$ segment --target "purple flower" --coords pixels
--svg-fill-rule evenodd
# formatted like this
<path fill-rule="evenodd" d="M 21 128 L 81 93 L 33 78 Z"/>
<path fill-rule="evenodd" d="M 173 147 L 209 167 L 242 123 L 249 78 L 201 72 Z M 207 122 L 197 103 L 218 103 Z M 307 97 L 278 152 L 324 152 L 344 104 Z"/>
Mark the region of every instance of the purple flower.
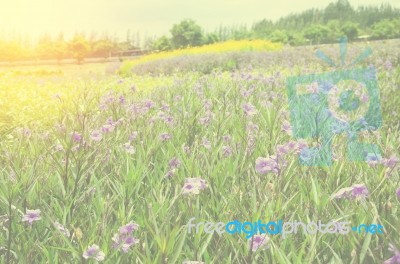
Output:
<path fill-rule="evenodd" d="M 399 187 L 396 192 L 397 197 L 400 201 L 400 187 Z"/>
<path fill-rule="evenodd" d="M 169 112 L 170 108 L 168 104 L 164 102 L 163 101 L 160 109 L 163 111 Z"/>
<path fill-rule="evenodd" d="M 352 193 L 351 193 L 353 198 L 364 198 L 368 196 L 369 194 L 369 192 L 367 188 L 364 184 L 356 184 L 352 186 Z"/>
<path fill-rule="evenodd" d="M 114 243 L 113 246 L 113 247 L 123 251 L 125 253 L 127 253 L 128 252 L 130 247 L 138 243 L 139 243 L 139 239 L 138 239 L 134 237 L 130 234 L 124 235 L 116 233 L 113 237 L 112 239 Z"/>
<path fill-rule="evenodd" d="M 250 116 L 257 114 L 257 110 L 256 109 L 253 105 L 249 103 L 246 103 L 242 105 L 243 110 L 245 114 L 245 115 Z"/>
<path fill-rule="evenodd" d="M 246 127 L 249 133 L 252 133 L 259 130 L 259 129 L 258 125 L 253 123 L 254 122 L 249 122 L 247 126 Z"/>
<path fill-rule="evenodd" d="M 203 145 L 206 149 L 210 150 L 211 149 L 211 145 L 210 141 L 206 138 L 203 138 L 202 141 L 202 147 Z"/>
<path fill-rule="evenodd" d="M 104 260 L 105 256 L 105 255 L 100 249 L 97 245 L 94 244 L 88 248 L 83 254 L 83 258 L 87 259 L 92 258 L 99 262 Z"/>
<path fill-rule="evenodd" d="M 170 169 L 176 169 L 180 167 L 181 163 L 181 161 L 175 157 L 171 159 L 168 164 Z"/>
<path fill-rule="evenodd" d="M 229 135 L 225 135 L 224 134 L 223 139 L 225 143 L 229 143 L 231 140 L 231 136 Z"/>
<path fill-rule="evenodd" d="M 113 131 L 115 127 L 114 124 L 106 124 L 102 126 L 102 132 L 104 133 L 108 133 Z"/>
<path fill-rule="evenodd" d="M 102 137 L 102 135 L 100 131 L 99 130 L 96 130 L 92 131 L 92 132 L 90 136 L 92 140 L 97 142 L 101 141 Z"/>
<path fill-rule="evenodd" d="M 396 167 L 399 162 L 399 160 L 396 156 L 392 155 L 390 158 L 386 159 L 382 159 L 382 163 L 384 166 L 392 169 Z"/>
<path fill-rule="evenodd" d="M 145 107 L 148 109 L 153 108 L 155 104 L 154 103 L 154 102 L 150 100 L 146 100 L 145 103 Z"/>
<path fill-rule="evenodd" d="M 119 103 L 121 104 L 125 104 L 126 100 L 124 96 L 122 94 L 119 98 Z"/>
<path fill-rule="evenodd" d="M 210 124 L 212 120 L 212 113 L 209 111 L 207 111 L 205 116 L 200 118 L 199 119 L 199 123 L 202 125 L 206 126 Z"/>
<path fill-rule="evenodd" d="M 122 234 L 126 234 L 131 233 L 136 230 L 138 230 L 139 226 L 139 225 L 133 222 L 129 222 L 129 223 L 125 225 L 120 227 L 119 229 L 119 233 Z"/>
<path fill-rule="evenodd" d="M 276 157 L 274 156 L 272 156 L 268 158 L 262 157 L 260 157 L 256 159 L 256 163 L 255 168 L 258 173 L 263 174 L 270 172 L 278 173 L 279 169 Z"/>
<path fill-rule="evenodd" d="M 127 253 L 130 247 L 138 243 L 139 241 L 140 240 L 132 236 L 132 232 L 138 229 L 139 225 L 135 223 L 131 222 L 119 228 L 119 232 L 115 234 L 114 235 L 112 239 L 114 242 L 113 247 L 123 251 L 123 252 Z"/>
<path fill-rule="evenodd" d="M 249 238 L 250 247 L 253 252 L 257 251 L 259 249 L 265 249 L 269 247 L 269 245 L 268 243 L 270 239 L 269 238 L 266 234 L 262 234 L 264 235 L 254 235 L 250 240 Z"/>
<path fill-rule="evenodd" d="M 167 133 L 162 133 L 160 136 L 160 138 L 162 141 L 166 141 L 171 139 L 171 135 Z"/>
<path fill-rule="evenodd" d="M 25 221 L 27 221 L 31 226 L 34 221 L 37 221 L 41 219 L 40 212 L 41 214 L 41 210 L 40 209 L 32 210 L 28 210 L 27 208 L 25 216 L 24 214 L 22 218 L 23 223 Z"/>
<path fill-rule="evenodd" d="M 283 156 L 289 153 L 291 149 L 290 150 L 288 144 L 284 144 L 286 145 L 278 145 L 277 148 L 277 156 Z"/>
<path fill-rule="evenodd" d="M 254 89 L 245 90 L 247 89 L 241 89 L 240 92 L 242 96 L 243 97 L 245 98 L 250 96 L 252 94 L 253 90 Z"/>
<path fill-rule="evenodd" d="M 73 132 L 72 135 L 73 140 L 77 142 L 80 142 L 82 139 L 82 135 L 77 132 Z"/>
<path fill-rule="evenodd" d="M 221 150 L 222 150 L 222 153 L 224 157 L 228 157 L 232 155 L 232 151 L 233 152 L 231 147 L 227 146 L 223 146 Z"/>
<path fill-rule="evenodd" d="M 174 118 L 172 116 L 168 115 L 169 116 L 165 116 L 163 119 L 166 124 L 171 126 L 172 125 L 174 124 Z"/>
<path fill-rule="evenodd" d="M 338 192 L 332 195 L 332 198 L 339 199 L 344 198 L 348 199 L 349 198 L 358 199 L 362 199 L 366 198 L 369 194 L 369 192 L 367 188 L 364 184 L 356 184 L 352 186 L 340 189 Z"/>
<path fill-rule="evenodd" d="M 183 194 L 199 194 L 200 191 L 205 189 L 207 186 L 206 182 L 204 179 L 198 178 L 186 178 L 185 181 L 183 188 Z"/>
<path fill-rule="evenodd" d="M 362 94 L 361 97 L 361 102 L 366 103 L 367 103 L 369 99 L 368 95 L 364 94 Z"/>
<path fill-rule="evenodd" d="M 389 251 L 393 252 L 394 254 L 393 256 L 385 261 L 384 264 L 400 264 L 400 251 L 395 247 L 393 246 L 395 245 L 389 244 Z"/>

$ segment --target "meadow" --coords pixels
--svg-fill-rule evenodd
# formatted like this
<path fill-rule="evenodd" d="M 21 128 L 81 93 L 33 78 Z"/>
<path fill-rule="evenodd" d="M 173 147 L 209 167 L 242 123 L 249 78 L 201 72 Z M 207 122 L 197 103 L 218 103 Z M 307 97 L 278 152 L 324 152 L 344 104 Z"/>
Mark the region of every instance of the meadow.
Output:
<path fill-rule="evenodd" d="M 6 68 L 0 69 L 0 224 L 0 263 L 303 263 L 396 263 L 400 263 L 400 175 L 398 166 L 400 154 L 400 41 L 393 40 L 350 44 L 347 53 L 348 62 L 357 57 L 365 47 L 370 46 L 374 53 L 354 67 L 375 67 L 379 86 L 383 126 L 375 131 L 368 131 L 359 136 L 363 141 L 377 144 L 382 151 L 382 159 L 365 162 L 351 162 L 346 157 L 346 135 L 338 135 L 333 141 L 334 161 L 332 166 L 305 166 L 299 163 L 298 157 L 304 146 L 319 145 L 318 139 L 295 139 L 291 129 L 286 83 L 288 77 L 336 70 L 314 56 L 317 47 L 336 61 L 340 60 L 339 45 L 330 45 L 295 47 L 261 45 L 256 48 L 244 48 L 229 44 L 234 48 L 184 51 L 159 55 L 121 64 Z M 242 234 L 225 234 L 188 233 L 187 223 L 195 216 L 197 222 L 264 221 L 330 221 L 384 225 L 384 234 L 351 233 L 347 234 L 291 234 L 284 239 L 279 235 L 256 235 L 249 239 Z"/>

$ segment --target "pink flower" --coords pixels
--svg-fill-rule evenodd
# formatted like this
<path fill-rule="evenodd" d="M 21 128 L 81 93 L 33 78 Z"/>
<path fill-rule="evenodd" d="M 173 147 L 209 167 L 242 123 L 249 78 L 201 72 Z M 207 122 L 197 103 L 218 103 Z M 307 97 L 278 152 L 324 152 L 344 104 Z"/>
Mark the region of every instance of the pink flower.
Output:
<path fill-rule="evenodd" d="M 399 187 L 396 192 L 397 197 L 400 201 L 400 187 Z"/>
<path fill-rule="evenodd" d="M 24 214 L 22 218 L 23 223 L 25 221 L 27 221 L 31 226 L 34 221 L 37 221 L 41 219 L 40 212 L 41 214 L 41 210 L 40 209 L 32 210 L 28 210 L 27 208 L 25 216 Z"/>

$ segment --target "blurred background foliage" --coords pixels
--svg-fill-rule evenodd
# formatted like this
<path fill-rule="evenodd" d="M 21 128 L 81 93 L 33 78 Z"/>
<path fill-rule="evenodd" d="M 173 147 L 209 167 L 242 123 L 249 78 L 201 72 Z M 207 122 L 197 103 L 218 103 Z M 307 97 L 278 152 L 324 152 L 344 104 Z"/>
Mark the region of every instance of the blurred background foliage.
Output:
<path fill-rule="evenodd" d="M 331 3 L 323 9 L 312 8 L 299 13 L 291 14 L 280 19 L 275 22 L 265 19 L 256 22 L 250 27 L 245 25 L 225 26 L 221 25 L 212 32 L 206 32 L 195 20 L 187 19 L 171 26 L 170 36 L 150 37 L 141 38 L 139 31 L 135 33 L 128 31 L 123 41 L 107 33 L 99 34 L 95 33 L 87 34 L 78 33 L 67 40 L 61 32 L 58 36 L 42 35 L 35 43 L 27 36 L 16 35 L 0 37 L 0 61 L 12 63 L 16 61 L 27 60 L 56 60 L 59 64 L 64 59 L 74 59 L 79 63 L 83 62 L 85 58 L 104 58 L 115 57 L 133 50 L 144 50 L 148 52 L 156 52 L 203 45 L 232 40 L 242 40 L 263 39 L 295 46 L 299 45 L 336 43 L 340 36 L 346 35 L 350 41 L 356 41 L 400 38 L 400 9 L 392 7 L 389 3 L 378 6 L 360 6 L 354 9 L 347 0 L 340 0 Z"/>

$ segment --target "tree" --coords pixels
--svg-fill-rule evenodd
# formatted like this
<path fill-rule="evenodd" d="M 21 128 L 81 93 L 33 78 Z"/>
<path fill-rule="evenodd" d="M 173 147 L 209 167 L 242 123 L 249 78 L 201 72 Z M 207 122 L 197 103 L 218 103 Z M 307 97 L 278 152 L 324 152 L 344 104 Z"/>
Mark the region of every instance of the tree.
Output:
<path fill-rule="evenodd" d="M 0 60 L 7 61 L 11 63 L 15 61 L 20 59 L 23 55 L 24 51 L 23 47 L 16 41 L 15 40 L 11 41 L 1 41 L 0 39 Z"/>
<path fill-rule="evenodd" d="M 159 51 L 166 51 L 171 49 L 171 45 L 170 38 L 169 40 L 166 36 L 162 36 L 154 41 L 151 46 L 151 49 Z"/>
<path fill-rule="evenodd" d="M 204 39 L 204 44 L 210 44 L 215 43 L 219 41 L 217 34 L 213 33 L 210 33 L 206 34 L 206 35 Z"/>
<path fill-rule="evenodd" d="M 270 35 L 269 37 L 271 41 L 275 42 L 279 42 L 286 43 L 288 42 L 288 35 L 286 31 L 284 30 L 274 30 Z"/>
<path fill-rule="evenodd" d="M 272 22 L 269 20 L 264 19 L 258 22 L 253 25 L 252 29 L 256 38 L 260 38 L 264 39 L 268 37 L 271 33 L 274 26 Z"/>
<path fill-rule="evenodd" d="M 52 47 L 51 51 L 52 55 L 57 60 L 58 64 L 60 64 L 62 59 L 63 59 L 67 56 L 68 46 L 64 39 L 64 38 L 62 34 L 60 34 L 57 40 L 53 42 L 52 43 Z"/>
<path fill-rule="evenodd" d="M 95 42 L 94 49 L 94 55 L 96 56 L 100 56 L 106 60 L 109 56 L 110 57 L 111 52 L 115 49 L 114 44 L 110 39 L 106 38 L 105 39 L 101 39 Z"/>
<path fill-rule="evenodd" d="M 317 25 L 319 24 L 315 25 L 312 25 L 306 28 L 304 32 L 304 36 L 310 40 L 312 44 L 318 44 L 322 41 L 327 39 L 327 36 L 329 32 L 329 28 L 323 25 Z"/>
<path fill-rule="evenodd" d="M 358 24 L 350 22 L 346 22 L 341 28 L 342 33 L 347 36 L 348 39 L 351 40 L 355 39 L 358 35 L 359 31 L 359 27 Z"/>
<path fill-rule="evenodd" d="M 69 49 L 73 57 L 76 59 L 78 64 L 82 63 L 84 59 L 88 53 L 90 49 L 89 43 L 83 35 L 77 35 L 79 34 L 75 35 L 69 44 Z"/>
<path fill-rule="evenodd" d="M 354 20 L 354 14 L 355 14 L 354 10 L 348 1 L 349 0 L 338 0 L 337 2 L 333 3 L 331 3 L 325 8 L 324 13 L 324 18 L 325 22 L 327 22 L 334 19 L 337 19 L 341 21 L 345 21 Z"/>
<path fill-rule="evenodd" d="M 372 36 L 377 39 L 382 39 L 392 38 L 398 36 L 399 29 L 396 27 L 399 23 L 395 21 L 397 20 L 390 20 L 386 19 L 375 23 L 372 27 Z"/>
<path fill-rule="evenodd" d="M 174 48 L 178 48 L 190 46 L 198 46 L 202 44 L 203 40 L 203 36 L 201 27 L 193 20 L 191 19 L 186 19 L 184 20 L 178 24 L 174 24 L 171 30 L 172 37 L 171 41 L 172 45 Z"/>

